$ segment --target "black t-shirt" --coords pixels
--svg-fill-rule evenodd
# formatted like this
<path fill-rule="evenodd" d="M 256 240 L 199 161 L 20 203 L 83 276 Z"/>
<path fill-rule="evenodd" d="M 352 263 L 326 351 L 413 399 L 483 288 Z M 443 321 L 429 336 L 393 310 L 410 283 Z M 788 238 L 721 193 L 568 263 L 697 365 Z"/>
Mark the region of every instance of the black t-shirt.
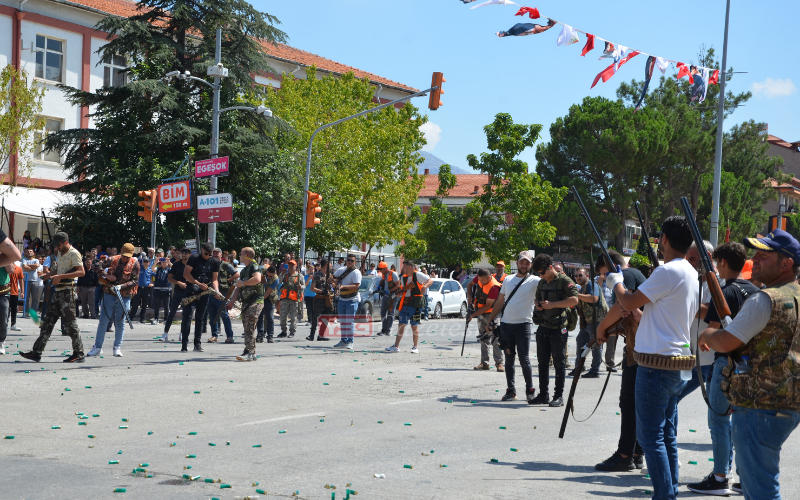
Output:
<path fill-rule="evenodd" d="M 212 257 L 205 259 L 198 255 L 190 258 L 185 266 L 192 267 L 191 275 L 194 279 L 201 283 L 210 285 L 212 282 L 212 273 L 219 272 L 220 266 L 220 262 Z"/>
<path fill-rule="evenodd" d="M 638 269 L 632 268 L 626 268 L 622 270 L 624 287 L 632 293 L 638 290 L 639 286 L 644 283 L 646 279 L 642 273 Z"/>
<path fill-rule="evenodd" d="M 172 275 L 175 280 L 186 284 L 186 280 L 184 278 L 184 270 L 186 265 L 181 260 L 177 260 L 179 261 L 174 262 L 170 270 L 170 274 Z"/>
<path fill-rule="evenodd" d="M 759 291 L 759 288 L 748 281 L 743 279 L 736 279 L 725 284 L 721 289 L 725 300 L 731 312 L 731 318 L 735 318 L 746 300 Z M 713 300 L 709 304 L 709 308 L 704 320 L 706 323 L 715 322 L 722 323 Z M 715 355 L 715 359 L 721 357 L 727 357 L 727 353 L 717 353 Z"/>

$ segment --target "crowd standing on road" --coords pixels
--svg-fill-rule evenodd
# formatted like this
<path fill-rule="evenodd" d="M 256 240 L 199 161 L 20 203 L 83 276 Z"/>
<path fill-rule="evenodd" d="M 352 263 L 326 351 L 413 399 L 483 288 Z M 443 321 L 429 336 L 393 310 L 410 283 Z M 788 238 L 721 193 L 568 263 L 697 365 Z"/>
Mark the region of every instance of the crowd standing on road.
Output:
<path fill-rule="evenodd" d="M 504 372 L 507 386 L 501 401 L 516 400 L 515 367 L 518 361 L 525 383 L 527 404 L 563 407 L 566 376 L 581 377 L 582 361 L 568 375 L 568 333 L 577 327 L 576 360 L 591 354 L 591 365 L 582 378 L 599 378 L 603 364 L 609 376 L 621 366 L 619 441 L 612 456 L 594 467 L 601 472 L 625 472 L 647 467 L 655 500 L 674 500 L 680 492 L 677 432 L 679 402 L 700 386 L 708 385 L 708 423 L 713 449 L 713 470 L 702 481 L 686 485 L 692 493 L 727 496 L 738 490 L 748 499 L 780 499 L 779 468 L 781 447 L 800 422 L 800 305 L 800 243 L 786 231 L 774 230 L 768 236 L 697 248 L 686 218 L 674 215 L 662 222 L 658 248 L 664 263 L 643 274 L 613 250 L 590 268 L 581 267 L 571 279 L 549 254 L 521 251 L 516 259 L 517 274 L 505 275 L 505 262 L 496 262 L 495 271 L 480 268 L 473 279 L 459 266 L 449 276 L 466 286 L 469 321 L 476 320 L 482 357 L 476 371 L 490 371 L 490 352 L 497 372 Z M 404 259 L 400 273 L 383 261 L 368 268 L 351 254 L 331 266 L 328 260 L 298 262 L 291 253 L 280 262 L 258 261 L 252 247 L 226 253 L 206 242 L 195 256 L 189 248 L 149 249 L 137 255 L 130 242 L 118 249 L 97 247 L 81 255 L 63 231 L 53 235 L 51 253 L 29 241 L 24 256 L 0 229 L 0 354 L 4 354 L 7 330 L 16 330 L 17 305 L 23 295 L 23 317 L 41 315 L 38 337 L 31 350 L 19 356 L 38 362 L 57 323 L 72 342 L 72 352 L 63 362 L 81 363 L 85 356 L 76 317 L 99 319 L 94 344 L 86 356 L 101 356 L 106 332 L 114 328 L 113 356 L 121 356 L 124 335 L 138 311 L 143 324 L 147 308 L 154 309 L 153 325 L 164 308 L 162 341 L 167 342 L 177 309 L 181 309 L 181 352 L 187 352 L 194 322 L 193 351 L 203 352 L 202 337 L 210 324 L 210 343 L 217 342 L 223 327 L 227 343 L 235 343 L 229 312 L 239 302 L 245 350 L 236 360 L 256 361 L 256 343 L 274 342 L 274 312 L 280 314 L 280 338 L 294 338 L 304 305 L 310 328 L 309 341 L 327 341 L 339 336 L 336 348 L 355 349 L 354 323 L 360 307 L 362 279 L 379 276 L 367 293 L 380 295 L 380 330 L 376 336 L 390 336 L 396 313 L 399 321 L 394 342 L 385 352 L 399 353 L 407 325 L 412 326 L 411 354 L 420 354 L 419 325 L 430 308 L 427 292 L 437 274 Z M 711 296 L 708 277 L 698 270 L 705 253 L 712 261 L 731 315 L 723 318 Z M 539 394 L 534 385 L 530 349 L 532 335 L 536 342 Z M 617 336 L 625 338 L 621 364 L 614 365 Z M 554 368 L 554 388 L 550 393 L 550 366 Z M 733 482 L 734 463 L 740 482 Z M 747 261 L 747 247 L 756 253 Z"/>

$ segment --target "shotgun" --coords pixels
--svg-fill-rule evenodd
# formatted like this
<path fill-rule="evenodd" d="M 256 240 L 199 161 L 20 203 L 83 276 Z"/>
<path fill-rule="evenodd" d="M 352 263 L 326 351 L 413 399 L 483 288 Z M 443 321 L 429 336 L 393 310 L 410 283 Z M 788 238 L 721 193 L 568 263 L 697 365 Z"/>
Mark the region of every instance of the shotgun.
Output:
<path fill-rule="evenodd" d="M 648 253 L 651 263 L 654 268 L 659 266 L 659 262 L 656 254 L 650 243 L 650 239 L 641 214 L 638 201 L 636 201 L 634 205 L 636 210 L 639 221 L 642 228 L 642 235 L 645 239 L 647 243 Z"/>

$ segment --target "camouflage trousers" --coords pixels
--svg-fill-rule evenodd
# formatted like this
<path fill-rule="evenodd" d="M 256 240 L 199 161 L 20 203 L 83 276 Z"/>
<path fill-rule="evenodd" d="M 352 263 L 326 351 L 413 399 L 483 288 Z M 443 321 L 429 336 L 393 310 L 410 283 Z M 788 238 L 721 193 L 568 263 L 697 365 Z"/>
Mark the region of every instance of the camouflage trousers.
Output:
<path fill-rule="evenodd" d="M 80 335 L 80 330 L 76 319 L 75 310 L 75 293 L 73 289 L 68 289 L 55 292 L 49 305 L 46 313 L 40 325 L 40 335 L 34 344 L 33 351 L 41 356 L 50 337 L 54 327 L 59 320 L 63 320 L 63 334 L 71 337 L 73 354 L 84 355 L 83 347 Z"/>
<path fill-rule="evenodd" d="M 249 353 L 255 353 L 256 326 L 260 315 L 263 309 L 264 305 L 263 303 L 256 303 L 248 306 L 242 314 L 241 317 L 244 329 L 244 337 L 245 347 Z"/>

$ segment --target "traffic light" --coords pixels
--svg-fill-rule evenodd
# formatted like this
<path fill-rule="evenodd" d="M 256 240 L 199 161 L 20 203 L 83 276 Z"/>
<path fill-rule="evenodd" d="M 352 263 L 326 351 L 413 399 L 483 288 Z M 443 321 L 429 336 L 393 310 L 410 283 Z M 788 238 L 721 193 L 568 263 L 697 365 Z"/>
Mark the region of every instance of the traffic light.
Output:
<path fill-rule="evenodd" d="M 444 104 L 441 101 L 441 96 L 444 92 L 442 88 L 444 82 L 446 82 L 441 72 L 433 72 L 431 87 L 438 87 L 438 89 L 433 90 L 430 95 L 429 100 L 429 109 L 433 111 L 437 109 Z"/>
<path fill-rule="evenodd" d="M 322 195 L 308 191 L 308 203 L 306 209 L 306 228 L 313 228 L 322 221 L 316 216 L 322 211 L 319 205 L 322 198 Z"/>
<path fill-rule="evenodd" d="M 143 210 L 138 212 L 138 215 L 143 217 L 146 221 L 151 222 L 153 221 L 153 215 L 156 210 L 157 196 L 157 190 L 149 190 L 147 191 L 139 191 L 138 196 L 143 198 L 143 200 L 138 202 L 139 206 L 143 207 Z"/>

